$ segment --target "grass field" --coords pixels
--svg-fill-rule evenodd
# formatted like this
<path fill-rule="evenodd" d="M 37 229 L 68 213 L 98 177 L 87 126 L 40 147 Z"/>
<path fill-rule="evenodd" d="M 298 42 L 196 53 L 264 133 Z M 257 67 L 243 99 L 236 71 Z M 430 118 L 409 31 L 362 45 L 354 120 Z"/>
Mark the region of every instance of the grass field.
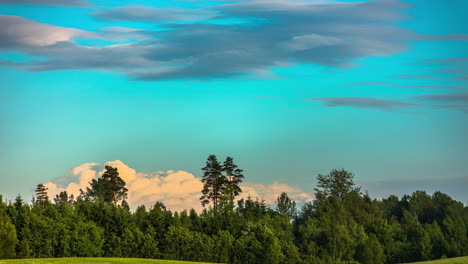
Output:
<path fill-rule="evenodd" d="M 48 259 L 28 259 L 6 260 L 0 260 L 0 264 L 94 264 L 98 263 L 101 264 L 122 264 L 126 263 L 133 264 L 180 264 L 201 263 L 199 262 L 190 262 L 178 261 L 160 260 L 140 259 L 118 258 L 50 258 Z M 209 264 L 208 262 L 203 264 Z"/>
<path fill-rule="evenodd" d="M 468 257 L 460 257 L 458 258 L 453 258 L 440 260 L 428 261 L 421 262 L 409 263 L 407 264 L 468 264 Z"/>
<path fill-rule="evenodd" d="M 180 264 L 201 263 L 199 262 L 188 262 L 180 261 L 160 260 L 140 259 L 118 258 L 57 258 L 53 259 L 29 259 L 7 260 L 0 260 L 0 264 L 97 264 L 95 263 L 104 264 L 122 264 L 126 263 L 133 264 Z M 461 257 L 459 258 L 455 258 L 439 260 L 421 262 L 409 263 L 407 264 L 468 264 L 468 257 Z M 209 264 L 208 262 L 203 264 Z"/>

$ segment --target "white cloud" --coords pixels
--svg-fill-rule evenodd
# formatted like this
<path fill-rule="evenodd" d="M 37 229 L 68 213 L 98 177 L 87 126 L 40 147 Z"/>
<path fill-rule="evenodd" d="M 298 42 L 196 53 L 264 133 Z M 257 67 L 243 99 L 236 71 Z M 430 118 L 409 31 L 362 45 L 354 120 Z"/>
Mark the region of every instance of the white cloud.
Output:
<path fill-rule="evenodd" d="M 0 41 L 0 46 L 12 46 L 16 45 L 37 46 L 49 46 L 60 42 L 69 41 L 74 38 L 79 37 L 91 37 L 94 33 L 89 32 L 77 29 L 61 27 L 41 23 L 17 16 L 4 15 L 0 15 L 0 23 L 3 27 L 0 27 L 0 36 L 7 36 L 7 38 Z"/>
<path fill-rule="evenodd" d="M 201 194 L 202 184 L 199 178 L 188 172 L 182 171 L 173 171 L 146 173 L 138 172 L 134 169 L 129 167 L 120 160 L 107 162 L 103 165 L 95 163 L 86 163 L 68 170 L 64 176 L 55 179 L 45 185 L 49 188 L 48 192 L 50 197 L 54 197 L 62 191 L 66 191 L 70 194 L 77 196 L 80 189 L 85 190 L 91 180 L 100 177 L 104 171 L 104 165 L 111 166 L 118 168 L 119 174 L 126 183 L 129 190 L 128 195 L 128 202 L 133 210 L 140 205 L 144 205 L 150 208 L 156 201 L 161 201 L 170 209 L 174 211 L 179 211 L 193 208 L 198 211 L 202 210 L 199 199 Z M 293 187 L 286 184 L 276 182 L 268 185 L 249 182 L 242 183 L 243 192 L 239 198 L 244 198 L 249 197 L 263 199 L 269 204 L 273 206 L 277 196 L 282 192 L 287 192 L 291 198 L 300 203 L 312 200 L 312 197 L 299 188 Z"/>
<path fill-rule="evenodd" d="M 319 47 L 330 46 L 336 45 L 342 43 L 342 40 L 338 38 L 319 35 L 317 34 L 308 34 L 310 35 L 294 36 L 291 41 L 281 43 L 280 45 L 285 48 L 290 50 L 297 51 L 302 51 Z"/>

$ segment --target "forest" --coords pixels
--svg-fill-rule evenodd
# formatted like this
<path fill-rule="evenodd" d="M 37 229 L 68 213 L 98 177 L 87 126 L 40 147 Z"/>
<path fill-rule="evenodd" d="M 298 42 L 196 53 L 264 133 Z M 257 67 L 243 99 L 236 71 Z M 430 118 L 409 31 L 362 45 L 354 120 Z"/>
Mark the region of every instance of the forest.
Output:
<path fill-rule="evenodd" d="M 399 197 L 392 195 L 386 198 L 372 198 L 354 183 L 354 174 L 343 169 L 335 169 L 326 174 L 319 174 L 314 192 L 315 201 L 298 206 L 286 193 L 281 193 L 274 204 L 268 205 L 261 198 L 235 199 L 242 191 L 243 172 L 229 156 L 224 162 L 220 162 L 215 155 L 209 155 L 203 173 L 200 201 L 204 208 L 203 212 L 191 211 L 173 212 L 160 202 L 156 202 L 151 208 L 141 206 L 131 211 L 127 202 L 127 189 L 116 168 L 106 166 L 103 175 L 89 183 L 89 187 L 76 197 L 63 192 L 55 197 L 48 197 L 47 188 L 42 184 L 37 185 L 36 194 L 31 203 L 27 202 L 19 195 L 12 201 L 4 200 L 0 195 L 0 258 L 103 257 L 130 257 L 245 264 L 342 263 L 374 264 L 415 262 L 468 255 L 468 206 L 441 192 L 429 193 L 418 191 Z"/>

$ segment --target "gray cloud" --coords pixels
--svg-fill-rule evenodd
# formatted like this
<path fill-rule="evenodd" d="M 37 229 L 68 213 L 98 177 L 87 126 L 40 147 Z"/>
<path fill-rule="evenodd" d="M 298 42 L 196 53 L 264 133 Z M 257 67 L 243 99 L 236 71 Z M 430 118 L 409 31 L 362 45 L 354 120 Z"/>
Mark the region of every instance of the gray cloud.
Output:
<path fill-rule="evenodd" d="M 437 77 L 433 76 L 425 75 L 410 75 L 404 74 L 406 75 L 396 75 L 393 77 L 404 79 L 423 79 L 440 80 L 444 80 L 444 78 Z"/>
<path fill-rule="evenodd" d="M 441 104 L 437 105 L 431 105 L 431 108 L 436 109 L 451 109 L 463 111 L 466 114 L 468 114 L 468 105 L 464 104 L 465 105 L 455 104 L 446 104 L 440 105 Z"/>
<path fill-rule="evenodd" d="M 84 0 L 0 0 L 0 5 L 27 5 L 48 6 L 56 6 L 75 7 L 88 7 L 88 1 Z"/>
<path fill-rule="evenodd" d="M 306 100 L 314 101 L 318 101 L 329 107 L 349 107 L 369 109 L 375 109 L 387 111 L 393 111 L 398 110 L 402 108 L 414 107 L 421 106 L 413 103 L 401 102 L 403 101 L 388 100 L 366 97 L 329 97 L 327 98 L 311 98 Z"/>
<path fill-rule="evenodd" d="M 425 62 L 440 63 L 459 63 L 468 62 L 468 58 L 440 58 L 438 59 L 425 59 L 421 60 L 421 62 Z"/>
<path fill-rule="evenodd" d="M 37 22 L 17 16 L 4 15 L 0 15 L 0 24 L 2 25 L 0 28 L 0 49 L 10 49 L 23 50 L 27 53 L 33 53 L 33 51 L 26 48 L 47 47 L 62 42 L 66 42 L 79 37 L 94 37 L 93 33 L 81 30 L 54 26 Z"/>
<path fill-rule="evenodd" d="M 444 104 L 423 104 L 392 100 L 387 100 L 369 97 L 336 97 L 314 98 L 307 98 L 302 100 L 313 101 L 317 101 L 328 107 L 348 107 L 389 111 L 395 111 L 410 108 L 443 109 L 449 109 L 460 110 L 468 113 L 468 93 L 457 93 L 455 94 L 435 94 L 415 96 L 408 99 L 416 100 L 420 100 L 441 103 L 446 103 Z"/>
<path fill-rule="evenodd" d="M 400 88 L 419 88 L 448 89 L 455 89 L 459 88 L 455 86 L 439 85 L 405 85 L 393 83 L 385 82 L 365 81 L 360 81 L 362 82 L 351 83 L 347 85 L 352 86 L 360 86 L 364 85 L 368 86 L 377 86 L 379 85 L 392 86 Z"/>
<path fill-rule="evenodd" d="M 108 10 L 99 11 L 93 14 L 92 15 L 99 19 L 110 21 L 133 21 L 156 22 L 181 21 L 192 21 L 205 20 L 213 17 L 217 14 L 212 11 L 201 9 L 192 9 L 170 8 L 160 8 L 142 5 L 130 5 L 128 6 L 123 6 Z"/>
<path fill-rule="evenodd" d="M 436 94 L 424 95 L 416 96 L 413 98 L 420 100 L 424 100 L 441 102 L 458 103 L 468 103 L 468 93 L 452 93 L 450 94 Z"/>
<path fill-rule="evenodd" d="M 464 41 L 468 40 L 468 34 L 451 34 L 441 35 L 425 34 L 421 34 L 420 36 L 419 34 L 419 39 L 424 40 L 453 40 L 455 41 L 460 40 Z"/>
<path fill-rule="evenodd" d="M 274 78 L 268 70 L 273 67 L 291 65 L 298 63 L 312 63 L 340 68 L 353 67 L 356 59 L 372 56 L 386 56 L 407 51 L 408 40 L 420 39 L 419 34 L 396 26 L 402 17 L 407 5 L 399 1 L 389 0 L 377 0 L 356 3 L 329 2 L 317 3 L 290 1 L 247 1 L 231 4 L 223 4 L 201 10 L 192 10 L 138 6 L 133 5 L 101 11 L 94 14 L 98 18 L 117 21 L 126 20 L 134 20 L 150 22 L 206 20 L 214 14 L 219 15 L 205 23 L 165 24 L 166 30 L 155 32 L 140 30 L 136 31 L 114 28 L 92 33 L 88 32 L 50 26 L 30 21 L 19 26 L 14 23 L 7 24 L 0 29 L 0 49 L 16 50 L 31 55 L 45 58 L 39 62 L 31 62 L 13 66 L 33 71 L 42 71 L 72 69 L 95 69 L 121 72 L 135 79 L 148 81 L 178 79 L 200 79 L 263 76 Z M 93 46 L 79 45 L 73 40 L 77 38 L 90 38 L 125 42 L 125 45 Z M 234 24 L 214 23 L 221 18 L 239 20 L 243 22 Z M 455 88 L 450 86 L 403 86 L 398 87 L 431 88 Z M 29 38 L 24 34 L 17 34 L 18 28 L 26 32 L 33 32 Z M 8 17 L 7 22 L 14 20 Z"/>
<path fill-rule="evenodd" d="M 454 68 L 447 68 L 436 70 L 439 72 L 454 74 L 468 74 L 468 68 L 463 68 L 467 66 L 464 65 L 463 66 Z"/>

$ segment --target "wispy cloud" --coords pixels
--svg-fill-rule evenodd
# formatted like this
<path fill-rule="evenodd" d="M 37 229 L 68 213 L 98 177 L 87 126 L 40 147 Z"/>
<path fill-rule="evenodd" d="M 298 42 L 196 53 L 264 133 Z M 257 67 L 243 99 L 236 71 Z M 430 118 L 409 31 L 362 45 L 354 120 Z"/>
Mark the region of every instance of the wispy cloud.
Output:
<path fill-rule="evenodd" d="M 437 77 L 433 76 L 425 75 L 409 75 L 405 74 L 403 75 L 397 75 L 393 76 L 396 78 L 405 79 L 423 79 L 440 80 L 444 80 L 444 78 Z"/>
<path fill-rule="evenodd" d="M 170 7 L 172 8 L 164 8 L 141 5 L 130 5 L 126 6 L 116 7 L 109 10 L 102 10 L 91 14 L 95 17 L 102 20 L 113 21 L 132 21 L 155 22 L 165 22 L 188 21 L 197 21 L 209 19 L 217 15 L 214 11 L 205 9 L 187 9 Z"/>
<path fill-rule="evenodd" d="M 461 63 L 468 62 L 468 58 L 438 58 L 436 59 L 422 59 L 421 62 L 438 63 Z"/>
<path fill-rule="evenodd" d="M 421 105 L 417 104 L 411 103 L 393 100 L 387 100 L 375 98 L 367 97 L 328 97 L 324 98 L 310 98 L 305 100 L 316 101 L 320 102 L 326 106 L 331 107 L 350 107 L 368 109 L 374 109 L 386 111 L 394 111 L 399 110 L 403 108 L 414 107 L 418 107 Z"/>
<path fill-rule="evenodd" d="M 33 48 L 51 46 L 62 42 L 66 42 L 78 37 L 91 37 L 95 36 L 94 33 L 77 29 L 54 26 L 42 23 L 39 23 L 32 20 L 16 16 L 4 15 L 0 15 L 0 24 L 2 25 L 0 28 L 0 49 L 11 49 L 22 50 L 33 53 Z"/>
<path fill-rule="evenodd" d="M 455 86 L 439 85 L 405 85 L 394 83 L 386 82 L 366 81 L 360 81 L 362 82 L 351 83 L 347 85 L 352 86 L 391 86 L 401 88 L 420 88 L 441 89 L 455 89 L 460 88 Z"/>
<path fill-rule="evenodd" d="M 464 41 L 468 40 L 468 34 L 447 34 L 443 35 L 427 34 L 422 34 L 418 37 L 422 40 L 453 40 L 455 41 L 460 40 Z"/>
<path fill-rule="evenodd" d="M 56 6 L 75 7 L 88 7 L 89 5 L 87 0 L 0 0 L 0 5 L 20 5 L 51 6 Z"/>
<path fill-rule="evenodd" d="M 443 102 L 454 102 L 458 103 L 463 102 L 468 103 L 468 93 L 452 93 L 448 94 L 433 94 L 416 96 L 414 97 L 415 99 L 432 101 Z"/>

